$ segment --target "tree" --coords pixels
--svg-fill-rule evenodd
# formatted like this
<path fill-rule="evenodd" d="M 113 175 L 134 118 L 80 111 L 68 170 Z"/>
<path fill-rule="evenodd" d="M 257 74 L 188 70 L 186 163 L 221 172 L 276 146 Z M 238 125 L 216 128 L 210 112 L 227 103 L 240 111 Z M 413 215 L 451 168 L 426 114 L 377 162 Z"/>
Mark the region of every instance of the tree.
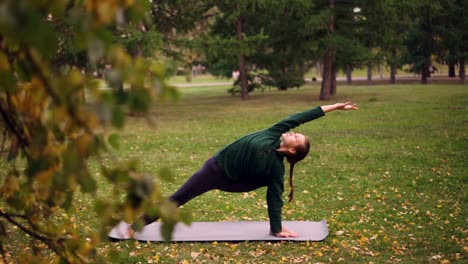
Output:
<path fill-rule="evenodd" d="M 322 56 L 323 70 L 321 88 L 320 96 L 320 100 L 329 100 L 331 95 L 336 89 L 336 56 L 334 47 L 331 45 L 326 45 L 325 51 L 323 57 Z M 330 12 L 328 26 L 328 35 L 329 39 L 333 39 L 333 35 L 335 31 L 335 16 L 334 11 L 336 2 L 333 0 L 329 0 L 328 4 L 329 6 Z"/>
<path fill-rule="evenodd" d="M 33 242 L 31 250 L 22 252 L 22 261 L 34 263 L 44 260 L 44 250 L 50 250 L 56 254 L 57 261 L 70 262 L 104 262 L 103 257 L 96 255 L 96 246 L 103 241 L 107 241 L 107 228 L 121 219 L 133 220 L 144 210 L 150 213 L 158 213 L 165 223 L 163 232 L 168 238 L 176 222 L 181 218 L 188 222 L 187 216 L 178 214 L 176 206 L 162 198 L 151 176 L 139 173 L 135 162 L 128 162 L 111 165 L 100 162 L 106 154 L 118 145 L 118 134 L 105 134 L 104 126 L 110 125 L 117 129 L 123 128 L 125 121 L 125 110 L 142 113 L 148 112 L 152 99 L 175 98 L 175 90 L 164 84 L 164 66 L 137 55 L 132 57 L 122 45 L 113 41 L 115 37 L 109 27 L 128 24 L 136 26 L 148 9 L 148 1 L 117 2 L 113 1 L 47 1 L 7 0 L 0 3 L 2 14 L 0 20 L 0 127 L 3 131 L 2 155 L 7 159 L 5 167 L 0 173 L 0 253 L 6 258 L 4 250 L 11 228 L 15 227 Z M 103 61 L 111 65 L 117 77 L 130 85 L 129 94 L 124 106 L 116 104 L 113 96 L 100 90 L 94 81 L 82 72 L 79 62 L 66 59 L 69 66 L 57 71 L 55 66 L 60 66 L 63 45 L 59 36 L 67 36 L 67 45 L 86 58 L 85 63 L 94 66 Z M 91 161 L 99 162 L 101 175 L 114 186 L 114 199 L 107 200 L 95 196 L 93 200 L 96 217 L 102 220 L 100 229 L 87 233 L 76 229 L 64 215 L 71 214 L 76 210 L 75 195 L 80 192 L 94 196 L 98 188 L 96 181 L 88 166 Z M 84 92 L 94 98 L 94 103 L 85 104 L 80 98 Z M 67 32 L 55 30 L 62 28 L 55 25 L 66 25 Z M 166 177 L 167 173 L 160 172 L 160 177 Z M 124 194 L 125 200 L 117 199 Z M 153 202 L 145 198 L 154 198 Z"/>
<path fill-rule="evenodd" d="M 244 41 L 244 19 L 242 15 L 241 3 L 236 3 L 236 7 L 238 14 L 235 20 L 235 28 L 237 44 L 239 48 L 237 53 L 239 62 L 239 75 L 241 90 L 241 99 L 247 99 L 248 95 L 247 78 L 246 59 L 245 52 L 243 48 L 241 48 Z"/>
<path fill-rule="evenodd" d="M 299 87 L 304 84 L 304 76 L 308 69 L 312 66 L 312 62 L 318 59 L 318 46 L 319 42 L 316 36 L 318 30 L 321 26 L 321 17 L 316 14 L 314 3 L 311 1 L 277 1 L 265 7 L 263 11 L 256 14 L 251 26 L 257 28 L 258 31 L 262 30 L 266 37 L 261 43 L 261 47 L 258 53 L 252 54 L 249 59 L 260 69 L 266 72 L 265 84 L 277 87 L 282 90 L 285 90 L 292 87 Z"/>
<path fill-rule="evenodd" d="M 441 9 L 440 2 L 430 2 L 422 1 L 416 3 L 416 7 L 417 13 L 415 12 L 413 20 L 414 22 L 409 30 L 409 33 L 405 42 L 407 48 L 407 52 L 403 58 L 404 63 L 412 65 L 411 71 L 421 74 L 421 82 L 425 84 L 428 80 L 430 73 L 429 68 L 432 64 L 432 56 L 435 52 L 436 42 L 438 39 L 435 23 L 437 16 L 440 15 Z"/>
<path fill-rule="evenodd" d="M 385 32 L 389 30 L 385 16 L 385 1 L 378 0 L 376 1 L 367 1 L 356 1 L 356 16 L 359 23 L 361 43 L 367 48 L 368 52 L 365 59 L 367 70 L 367 80 L 372 81 L 372 71 L 375 66 L 381 67 L 383 59 L 383 56 L 379 45 L 384 43 L 383 36 L 385 36 Z"/>
<path fill-rule="evenodd" d="M 369 19 L 361 6 L 368 6 L 354 0 L 355 3 L 349 1 L 346 6 L 341 6 L 339 12 L 337 12 L 337 17 L 341 18 L 337 22 L 335 33 L 331 39 L 336 53 L 336 67 L 346 72 L 347 81 L 348 85 L 352 83 L 352 73 L 353 69 L 362 67 L 373 58 L 372 49 L 368 48 L 366 25 L 368 23 Z"/>
<path fill-rule="evenodd" d="M 353 1 L 343 0 L 339 1 L 333 0 L 328 0 L 326 6 L 318 6 L 328 18 L 326 21 L 326 26 L 321 36 L 322 57 L 323 69 L 320 96 L 320 100 L 329 100 L 331 96 L 337 94 L 336 79 L 336 73 L 338 69 L 337 62 L 337 51 L 340 49 L 344 49 L 351 48 L 348 46 L 343 46 L 342 40 L 346 38 L 346 34 L 342 34 L 347 30 L 351 30 L 350 26 L 350 19 L 354 24 L 354 5 Z M 346 55 L 346 52 L 341 53 Z"/>
<path fill-rule="evenodd" d="M 311 61 L 317 59 L 318 41 L 316 35 L 317 30 L 321 25 L 321 17 L 315 14 L 314 6 L 311 1 L 258 1 L 254 3 L 250 1 L 246 8 L 242 8 L 242 30 L 243 34 L 239 34 L 240 24 L 236 12 L 228 12 L 226 8 L 223 16 L 219 16 L 213 28 L 210 47 L 208 56 L 211 70 L 225 76 L 230 76 L 232 69 L 236 69 L 239 62 L 245 61 L 247 76 L 249 83 L 249 91 L 255 86 L 273 86 L 283 90 L 293 87 L 298 87 L 304 84 L 304 74 L 312 65 Z M 239 39 L 242 39 L 243 59 L 233 56 L 232 53 L 239 54 Z M 237 31 L 232 27 L 233 22 L 237 23 Z"/>
<path fill-rule="evenodd" d="M 218 14 L 213 1 L 201 0 L 187 1 L 175 0 L 156 0 L 151 2 L 151 19 L 155 26 L 155 30 L 162 35 L 163 48 L 161 52 L 164 56 L 177 63 L 182 63 L 187 73 L 187 80 L 191 82 L 192 76 L 192 66 L 195 61 L 201 62 L 204 54 L 203 50 L 205 46 L 200 44 L 200 40 L 207 32 L 213 16 Z"/>
<path fill-rule="evenodd" d="M 405 48 L 404 41 L 406 38 L 408 33 L 407 29 L 410 28 L 413 22 L 412 15 L 416 7 L 415 1 L 401 1 L 396 0 L 392 1 L 384 1 L 383 6 L 384 12 L 380 15 L 384 21 L 385 29 L 382 33 L 381 43 L 379 45 L 382 49 L 383 54 L 386 58 L 386 62 L 390 68 L 390 83 L 396 83 L 396 73 L 398 68 L 401 68 L 402 55 Z"/>
<path fill-rule="evenodd" d="M 401 54 L 404 49 L 404 38 L 406 40 L 407 30 L 412 24 L 412 14 L 417 6 L 415 1 L 383 0 L 370 1 L 368 0 L 359 0 L 355 2 L 359 9 L 358 18 L 359 16 L 361 34 L 360 38 L 364 44 L 370 48 L 368 59 L 368 80 L 372 79 L 371 65 L 378 63 L 380 67 L 385 63 L 390 67 L 390 83 L 396 83 L 396 71 L 400 66 L 400 58 Z"/>
<path fill-rule="evenodd" d="M 205 42 L 208 47 L 207 59 L 210 64 L 211 71 L 215 74 L 229 76 L 232 71 L 238 69 L 239 75 L 242 99 L 247 99 L 249 94 L 248 81 L 248 74 L 251 63 L 249 63 L 248 58 L 257 51 L 260 43 L 264 37 L 262 32 L 251 26 L 255 18 L 254 14 L 259 14 L 267 4 L 264 0 L 250 1 L 239 1 L 235 2 L 222 0 L 215 1 L 218 12 L 209 37 Z"/>
<path fill-rule="evenodd" d="M 459 66 L 459 76 L 462 83 L 464 83 L 464 78 L 465 74 L 464 65 L 468 56 L 468 29 L 467 31 L 468 19 L 463 15 L 465 9 L 468 8 L 468 2 L 459 0 L 457 1 L 450 1 L 446 0 L 441 2 L 442 9 L 441 10 L 442 13 L 439 18 L 436 28 L 440 35 L 442 40 L 438 55 L 441 61 L 448 64 L 449 68 L 449 72 L 448 73 L 449 77 L 455 77 L 456 74 L 455 67 L 458 63 Z"/>

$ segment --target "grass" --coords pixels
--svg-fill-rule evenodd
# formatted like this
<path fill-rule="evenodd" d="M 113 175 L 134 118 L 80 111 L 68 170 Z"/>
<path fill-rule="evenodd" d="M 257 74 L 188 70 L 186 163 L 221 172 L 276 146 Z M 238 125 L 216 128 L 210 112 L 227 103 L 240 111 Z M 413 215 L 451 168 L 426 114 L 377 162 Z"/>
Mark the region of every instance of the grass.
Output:
<path fill-rule="evenodd" d="M 217 77 L 208 73 L 196 76 L 192 76 L 192 82 L 187 82 L 186 76 L 180 75 L 173 76 L 167 81 L 173 85 L 196 84 L 198 85 L 206 83 L 208 84 L 221 83 L 227 83 L 232 84 L 232 79 Z M 367 77 L 367 68 L 359 68 L 353 70 L 352 74 L 353 78 L 360 77 Z M 444 76 L 448 74 L 448 66 L 435 63 L 434 66 L 439 70 L 435 73 L 438 75 L 444 75 Z M 315 67 L 313 67 L 305 74 L 305 78 L 310 79 L 314 77 L 322 77 L 317 71 Z M 382 69 L 382 77 L 388 79 L 390 75 L 390 70 L 388 66 L 384 66 Z M 372 70 L 373 79 L 380 79 L 380 73 L 377 68 Z M 403 70 L 399 70 L 397 74 L 398 79 L 398 75 L 403 76 L 410 76 L 415 74 L 410 73 Z M 345 78 L 347 73 L 343 71 L 337 71 L 337 78 Z"/>
<path fill-rule="evenodd" d="M 194 75 L 192 76 L 192 80 L 190 83 L 196 84 L 211 83 L 232 83 L 232 80 L 227 78 L 223 78 L 214 76 L 210 74 L 203 74 L 201 75 Z M 177 76 L 173 76 L 167 81 L 171 84 L 182 84 L 189 83 L 187 80 L 186 76 L 180 75 L 175 75 Z"/>
<path fill-rule="evenodd" d="M 376 263 L 463 263 L 468 261 L 466 198 L 468 147 L 468 94 L 466 86 L 430 85 L 388 85 L 384 86 L 340 86 L 333 101 L 352 101 L 359 104 L 360 111 L 332 112 L 325 117 L 299 127 L 295 131 L 309 135 L 312 143 L 311 154 L 295 168 L 296 197 L 293 203 L 284 203 L 283 220 L 327 220 L 330 234 L 324 242 L 282 243 L 253 242 L 231 243 L 143 243 L 132 241 L 104 244 L 98 250 L 104 254 L 117 249 L 121 254 L 121 263 Z M 319 86 L 307 86 L 289 91 L 269 91 L 252 94 L 250 100 L 244 101 L 228 95 L 223 87 L 181 88 L 182 99 L 176 104 L 158 104 L 152 110 L 152 116 L 157 125 L 150 127 L 144 119 L 131 117 L 122 135 L 121 148 L 117 154 L 123 159 L 139 159 L 141 170 L 153 173 L 164 167 L 172 168 L 176 182 L 162 184 L 162 191 L 168 196 L 219 149 L 242 135 L 267 127 L 285 116 L 325 103 L 318 101 Z M 215 191 L 204 194 L 185 205 L 196 221 L 267 220 L 265 188 L 250 193 L 232 194 Z M 86 209 L 92 208 L 92 197 L 82 196 L 77 199 L 79 210 L 74 217 L 76 224 L 86 230 L 94 228 L 99 223 Z M 101 180 L 99 196 L 106 197 L 109 185 Z M 290 191 L 286 183 L 285 196 Z"/>
<path fill-rule="evenodd" d="M 466 197 L 464 193 L 467 171 L 467 112 L 468 94 L 464 86 L 416 86 L 340 87 L 336 101 L 353 101 L 359 103 L 361 110 L 353 112 L 334 112 L 321 119 L 300 127 L 295 131 L 310 135 L 313 145 L 311 155 L 296 168 L 297 201 L 284 206 L 284 220 L 314 220 L 327 219 L 330 231 L 329 239 L 319 243 L 175 243 L 149 244 L 133 242 L 124 242 L 104 246 L 102 250 L 119 247 L 123 254 L 122 262 L 237 263 L 300 263 L 304 262 L 383 263 L 388 262 L 419 263 L 460 262 L 467 261 Z M 192 87 L 181 89 L 182 99 L 177 105 L 157 105 L 153 111 L 157 126 L 153 129 L 140 119 L 131 120 L 123 135 L 124 145 L 120 154 L 129 158 L 143 159 L 141 165 L 144 170 L 154 172 L 164 166 L 172 168 L 176 175 L 175 184 L 164 184 L 164 192 L 169 195 L 194 172 L 206 159 L 220 148 L 243 134 L 267 127 L 288 114 L 321 104 L 317 99 L 318 87 L 312 86 L 285 92 L 273 91 L 253 94 L 251 100 L 243 102 L 236 97 L 227 96 L 224 88 L 204 88 L 197 94 Z M 247 194 L 230 194 L 214 191 L 197 198 L 186 205 L 197 221 L 266 220 L 265 189 Z"/>

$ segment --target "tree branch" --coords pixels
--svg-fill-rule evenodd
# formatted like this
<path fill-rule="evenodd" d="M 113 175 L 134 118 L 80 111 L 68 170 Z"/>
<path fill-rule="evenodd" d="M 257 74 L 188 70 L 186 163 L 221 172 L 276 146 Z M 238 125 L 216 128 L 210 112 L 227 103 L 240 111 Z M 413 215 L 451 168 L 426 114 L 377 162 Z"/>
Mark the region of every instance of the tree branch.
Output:
<path fill-rule="evenodd" d="M 2 257 L 3 259 L 3 263 L 7 264 L 8 263 L 6 257 L 5 251 L 4 250 L 3 245 L 0 241 L 0 255 L 4 257 Z"/>
<path fill-rule="evenodd" d="M 29 230 L 14 219 L 13 220 L 14 217 L 26 219 L 27 218 L 23 215 L 12 214 L 6 213 L 0 210 L 0 217 L 4 217 L 7 221 L 16 226 L 20 229 L 25 233 L 38 240 L 50 246 L 51 246 L 50 239 L 46 237 L 41 236 L 41 235 Z"/>
<path fill-rule="evenodd" d="M 25 138 L 23 133 L 19 131 L 15 124 L 14 123 L 10 118 L 7 112 L 3 107 L 3 106 L 0 100 L 0 113 L 5 123 L 8 128 L 18 139 L 24 151 L 24 153 L 29 159 L 29 156 L 26 150 L 26 149 L 29 145 L 29 141 Z"/>
<path fill-rule="evenodd" d="M 44 83 L 44 87 L 46 91 L 57 105 L 63 105 L 63 103 L 59 95 L 53 90 L 49 81 L 42 69 L 35 60 L 31 53 L 29 49 L 26 48 L 25 51 L 27 59 L 31 62 L 31 66 L 33 67 L 33 71 L 37 73 L 40 80 Z M 94 132 L 88 127 L 86 123 L 79 119 L 75 112 L 71 109 L 70 104 L 65 104 L 68 114 L 71 118 L 73 120 L 80 126 L 84 128 L 86 132 L 94 136 Z"/>

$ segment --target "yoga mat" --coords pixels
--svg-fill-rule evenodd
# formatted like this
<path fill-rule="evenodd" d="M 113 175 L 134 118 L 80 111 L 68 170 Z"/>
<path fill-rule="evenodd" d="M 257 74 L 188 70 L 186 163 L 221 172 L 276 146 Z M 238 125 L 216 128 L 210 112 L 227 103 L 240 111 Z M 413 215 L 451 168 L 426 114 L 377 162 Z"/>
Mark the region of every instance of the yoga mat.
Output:
<path fill-rule="evenodd" d="M 289 229 L 298 233 L 300 237 L 294 238 L 281 238 L 270 235 L 269 230 L 270 226 L 268 221 L 250 221 L 228 222 L 193 222 L 190 226 L 180 223 L 177 224 L 173 233 L 171 241 L 183 242 L 222 241 L 277 241 L 281 240 L 292 241 L 323 241 L 328 235 L 327 221 L 323 220 L 319 222 L 307 221 L 283 221 L 282 224 Z M 144 227 L 142 231 L 134 233 L 134 239 L 141 241 L 164 241 L 160 233 L 161 222 L 155 222 Z M 129 224 L 122 222 L 109 233 L 109 237 L 115 240 L 128 239 L 127 232 Z"/>

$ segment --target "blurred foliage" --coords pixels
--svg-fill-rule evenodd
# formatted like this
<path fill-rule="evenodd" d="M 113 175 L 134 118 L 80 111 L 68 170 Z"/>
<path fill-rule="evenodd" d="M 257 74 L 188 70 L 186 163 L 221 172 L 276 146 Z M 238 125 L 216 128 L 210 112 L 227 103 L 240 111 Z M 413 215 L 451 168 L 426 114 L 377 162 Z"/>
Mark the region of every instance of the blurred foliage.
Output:
<path fill-rule="evenodd" d="M 169 237 L 172 227 L 181 218 L 187 222 L 188 217 L 178 213 L 178 209 L 166 202 L 155 184 L 153 175 L 141 175 L 135 161 L 107 164 L 102 160 L 114 148 L 119 147 L 119 136 L 114 133 L 107 133 L 124 127 L 127 112 L 144 115 L 149 111 L 152 100 L 177 100 L 177 91 L 164 83 L 166 69 L 154 57 L 150 60 L 141 56 L 150 54 L 151 48 L 145 38 L 158 40 L 156 35 L 146 35 L 140 26 L 150 8 L 150 2 L 145 0 L 127 1 L 70 1 L 52 0 L 48 1 L 6 0 L 0 2 L 0 104 L 1 154 L 4 160 L 0 174 L 0 252 L 6 262 L 3 246 L 8 240 L 12 228 L 23 232 L 25 239 L 31 240 L 31 249 L 16 257 L 22 261 L 33 263 L 47 262 L 45 251 L 54 251 L 57 262 L 72 263 L 93 262 L 106 262 L 105 257 L 97 255 L 96 246 L 107 240 L 108 229 L 121 219 L 132 221 L 148 207 L 160 213 L 165 224 L 164 233 Z M 89 194 L 94 200 L 94 214 L 100 219 L 101 227 L 88 233 L 78 229 L 64 216 L 80 209 L 74 207 L 74 199 L 77 192 Z M 102 91 L 98 82 L 89 75 L 88 69 L 97 68 L 99 64 L 109 65 L 108 86 L 112 87 L 120 81 L 127 89 L 123 104 L 118 104 L 114 94 Z M 90 172 L 90 161 L 98 161 L 101 175 L 113 184 L 113 200 L 99 199 L 95 175 Z M 116 42 L 116 29 L 128 28 L 133 37 L 126 39 L 132 47 L 144 42 L 141 52 L 135 52 Z M 161 179 L 170 178 L 168 171 L 161 171 Z"/>

